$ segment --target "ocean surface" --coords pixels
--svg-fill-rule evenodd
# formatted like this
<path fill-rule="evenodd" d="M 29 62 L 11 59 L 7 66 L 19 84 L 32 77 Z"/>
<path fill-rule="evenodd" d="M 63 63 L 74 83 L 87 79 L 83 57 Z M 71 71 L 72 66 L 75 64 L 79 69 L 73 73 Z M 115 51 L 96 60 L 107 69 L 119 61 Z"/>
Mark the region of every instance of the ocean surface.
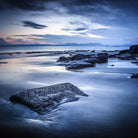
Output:
<path fill-rule="evenodd" d="M 0 58 L 0 62 L 5 63 L 0 65 L 0 137 L 7 137 L 11 138 L 22 137 L 28 138 L 32 137 L 41 138 L 52 137 L 67 138 L 72 138 L 76 137 L 89 138 L 137 138 L 138 136 L 138 79 L 130 79 L 131 74 L 138 73 L 138 66 L 131 61 L 127 60 L 122 60 L 111 57 L 107 63 L 97 64 L 96 67 L 92 67 L 71 71 L 66 70 L 64 66 L 59 66 L 56 62 L 59 56 L 64 56 L 62 55 L 51 55 L 47 56 L 43 54 L 35 54 L 25 55 L 19 54 L 18 57 L 11 55 L 5 55 L 5 58 Z M 52 111 L 47 114 L 43 115 L 38 114 L 25 106 L 20 104 L 12 104 L 9 100 L 10 96 L 28 89 L 42 87 L 64 82 L 69 82 L 75 85 L 90 96 L 86 97 L 82 97 L 77 101 L 60 105 L 58 109 Z M 84 49 L 85 50 L 117 50 L 128 49 L 128 47 L 83 47 L 68 47 L 64 46 L 60 47 L 36 47 L 38 46 L 30 47 L 19 47 L 0 47 L 0 52 L 12 52 L 43 51 L 76 50 Z M 114 66 L 110 65 L 114 64 Z"/>
<path fill-rule="evenodd" d="M 121 46 L 123 47 L 119 46 L 1 46 L 0 49 L 1 54 L 3 52 L 19 52 L 34 51 L 57 51 L 72 50 L 121 50 L 130 48 L 127 46 Z"/>

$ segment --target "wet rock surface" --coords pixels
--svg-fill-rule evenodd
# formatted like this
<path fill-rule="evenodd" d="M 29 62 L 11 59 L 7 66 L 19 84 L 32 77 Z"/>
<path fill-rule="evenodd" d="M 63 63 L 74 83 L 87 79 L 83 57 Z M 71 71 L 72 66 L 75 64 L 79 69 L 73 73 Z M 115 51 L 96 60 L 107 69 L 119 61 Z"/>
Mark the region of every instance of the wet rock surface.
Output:
<path fill-rule="evenodd" d="M 0 62 L 0 64 L 7 64 L 9 62 Z"/>
<path fill-rule="evenodd" d="M 123 54 L 129 53 L 129 50 L 127 49 L 126 50 L 122 50 L 118 53 L 120 54 L 118 55 Z"/>
<path fill-rule="evenodd" d="M 118 55 L 118 58 L 124 60 L 136 60 L 135 56 L 131 54 L 127 53 L 123 54 Z"/>
<path fill-rule="evenodd" d="M 138 54 L 138 45 L 132 45 L 131 47 L 130 45 L 129 53 L 132 54 Z"/>
<path fill-rule="evenodd" d="M 79 69 L 89 67 L 95 67 L 95 64 L 98 63 L 106 63 L 108 60 L 108 54 L 106 53 L 98 53 L 97 55 L 95 54 L 90 54 L 86 53 L 84 54 L 76 54 L 72 56 L 72 55 L 69 57 L 65 57 L 63 56 L 58 58 L 57 62 L 62 62 L 58 65 L 65 65 L 66 67 L 66 69 Z"/>
<path fill-rule="evenodd" d="M 89 96 L 83 92 L 78 88 L 70 83 L 61 83 L 63 84 L 58 84 L 45 87 L 30 89 L 25 91 L 18 94 L 13 95 L 10 97 L 10 101 L 13 103 L 18 103 L 23 104 L 30 108 L 34 111 L 40 114 L 44 114 L 56 108 L 60 105 L 67 102 L 76 101 L 80 98 L 77 97 L 77 95 L 84 96 Z"/>
<path fill-rule="evenodd" d="M 109 53 L 108 58 L 115 58 L 116 56 L 116 54 L 110 54 Z"/>
<path fill-rule="evenodd" d="M 56 61 L 61 63 L 58 63 L 58 65 L 64 65 L 68 70 L 71 69 L 79 69 L 89 67 L 95 67 L 97 64 L 106 63 L 108 62 L 108 58 L 118 58 L 122 60 L 137 60 L 138 55 L 137 53 L 138 45 L 133 45 L 135 46 L 131 46 L 130 49 L 121 50 L 119 51 L 120 50 L 108 51 L 104 50 L 100 52 L 94 51 L 70 51 L 69 56 L 67 57 L 62 56 Z M 133 62 L 135 61 L 132 62 L 137 64 L 137 62 Z"/>
<path fill-rule="evenodd" d="M 106 53 L 98 53 L 97 56 L 97 63 L 106 63 L 108 60 L 108 54 Z"/>
<path fill-rule="evenodd" d="M 59 62 L 66 62 L 70 60 L 66 57 L 64 56 L 60 56 L 62 57 L 58 57 L 60 58 L 56 61 Z"/>
<path fill-rule="evenodd" d="M 93 63 L 94 64 L 98 62 L 98 59 L 95 57 L 90 57 L 92 58 L 85 59 L 84 62 Z"/>
<path fill-rule="evenodd" d="M 134 78 L 138 78 L 138 74 L 132 74 L 131 76 L 132 80 Z"/>
<path fill-rule="evenodd" d="M 89 63 L 81 61 L 82 62 L 71 62 L 71 63 L 66 65 L 66 69 L 69 69 L 67 70 L 72 69 L 79 69 L 87 67 L 94 67 L 94 64 L 93 63 Z"/>
<path fill-rule="evenodd" d="M 137 64 L 138 66 L 138 61 L 134 61 L 130 63 Z"/>
<path fill-rule="evenodd" d="M 87 56 L 83 54 L 77 54 L 71 57 L 72 62 L 74 60 L 81 60 L 87 58 Z"/>

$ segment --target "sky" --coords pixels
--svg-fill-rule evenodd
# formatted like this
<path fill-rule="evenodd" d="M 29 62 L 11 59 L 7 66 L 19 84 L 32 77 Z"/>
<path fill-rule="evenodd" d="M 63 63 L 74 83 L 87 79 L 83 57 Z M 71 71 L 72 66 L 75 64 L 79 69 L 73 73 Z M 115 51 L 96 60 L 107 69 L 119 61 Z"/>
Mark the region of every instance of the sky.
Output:
<path fill-rule="evenodd" d="M 117 45 L 134 44 L 138 44 L 138 0 L 0 0 L 0 45 L 13 44 L 58 44 L 75 43 L 79 44 L 96 43 L 103 45 Z"/>

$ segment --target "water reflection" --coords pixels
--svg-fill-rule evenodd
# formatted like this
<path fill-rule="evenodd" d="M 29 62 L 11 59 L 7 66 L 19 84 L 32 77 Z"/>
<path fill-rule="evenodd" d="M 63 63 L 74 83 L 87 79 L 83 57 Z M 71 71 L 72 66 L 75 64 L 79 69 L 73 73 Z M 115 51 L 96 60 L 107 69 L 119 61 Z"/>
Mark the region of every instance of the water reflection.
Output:
<path fill-rule="evenodd" d="M 137 94 L 138 86 L 138 80 L 136 79 L 132 80 L 127 77 L 133 72 L 134 73 L 138 72 L 137 67 L 132 65 L 128 67 L 131 64 L 130 61 L 117 61 L 113 59 L 109 60 L 108 64 L 100 64 L 95 68 L 88 68 L 79 70 L 78 72 L 65 70 L 65 67 L 55 65 L 56 58 L 52 56 L 50 57 L 23 57 L 16 59 L 8 59 L 2 60 L 8 62 L 7 64 L 0 65 L 0 81 L 1 85 L 0 96 L 5 98 L 0 99 L 0 110 L 1 112 L 0 117 L 1 123 L 10 122 L 10 125 L 18 124 L 22 125 L 27 123 L 32 125 L 36 125 L 40 128 L 39 132 L 43 132 L 43 126 L 48 127 L 48 131 L 60 137 L 68 135 L 72 137 L 77 136 L 87 137 L 89 135 L 103 137 L 101 136 L 112 137 L 112 136 L 119 137 L 125 137 L 126 129 L 128 134 L 137 134 L 136 130 L 138 122 L 138 92 Z M 67 103 L 62 105 L 56 110 L 47 114 L 42 116 L 34 112 L 28 108 L 22 105 L 10 103 L 8 99 L 9 96 L 27 89 L 50 85 L 64 82 L 69 82 L 77 86 L 87 94 L 90 96 L 88 97 L 80 97 L 79 101 Z M 43 62 L 50 63 L 50 64 L 44 66 Z M 115 64 L 116 66 L 110 67 L 111 64 Z"/>

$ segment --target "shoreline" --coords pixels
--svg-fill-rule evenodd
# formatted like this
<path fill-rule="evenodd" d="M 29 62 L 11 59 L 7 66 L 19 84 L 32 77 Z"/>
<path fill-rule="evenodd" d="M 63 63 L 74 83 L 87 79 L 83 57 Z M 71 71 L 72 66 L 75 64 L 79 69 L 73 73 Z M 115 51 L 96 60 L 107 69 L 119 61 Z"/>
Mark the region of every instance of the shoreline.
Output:
<path fill-rule="evenodd" d="M 113 58 L 109 58 L 102 63 L 95 63 L 96 67 L 92 67 L 73 70 L 67 70 L 64 65 L 57 65 L 61 64 L 56 61 L 62 56 L 67 57 L 62 59 L 66 59 L 70 62 L 66 62 L 66 64 L 74 62 L 73 59 L 85 58 L 80 60 L 85 60 L 86 56 L 90 59 L 89 54 L 95 54 L 96 58 L 103 55 L 96 51 L 89 50 L 76 50 L 70 51 L 40 51 L 30 52 L 24 56 L 22 56 L 22 52 L 16 54 L 21 58 L 16 57 L 14 58 L 3 60 L 3 65 L 2 63 L 0 73 L 1 77 L 0 80 L 1 84 L 0 89 L 1 99 L 7 100 L 0 103 L 1 114 L 0 115 L 0 120 L 1 134 L 5 133 L 5 136 L 18 137 L 31 137 L 29 136 L 38 137 L 69 137 L 99 137 L 111 137 L 115 136 L 117 137 L 134 136 L 134 135 L 138 136 L 137 131 L 137 108 L 138 104 L 137 97 L 138 99 L 137 90 L 138 86 L 137 85 L 138 79 L 130 79 L 130 73 L 138 73 L 136 61 L 134 61 L 135 64 L 131 63 L 133 60 L 123 60 L 117 57 Z M 67 82 L 67 81 L 73 84 L 90 96 L 86 97 L 82 97 L 77 101 L 73 102 L 69 102 L 61 105 L 55 111 L 51 112 L 47 115 L 40 115 L 36 113 L 28 108 L 22 105 L 18 104 L 12 104 L 8 99 L 10 96 L 29 89 L 38 88 L 47 86 L 55 84 Z M 101 50 L 102 54 L 103 53 L 113 54 L 112 52 L 120 53 L 120 51 L 110 51 Z M 60 63 L 65 64 L 64 60 Z M 4 56 L 9 57 L 8 54 Z M 104 72 L 111 72 L 109 73 L 102 73 Z M 10 57 L 14 57 L 14 55 Z M 106 54 L 103 56 L 107 56 Z M 57 53 L 58 55 L 54 54 Z"/>

